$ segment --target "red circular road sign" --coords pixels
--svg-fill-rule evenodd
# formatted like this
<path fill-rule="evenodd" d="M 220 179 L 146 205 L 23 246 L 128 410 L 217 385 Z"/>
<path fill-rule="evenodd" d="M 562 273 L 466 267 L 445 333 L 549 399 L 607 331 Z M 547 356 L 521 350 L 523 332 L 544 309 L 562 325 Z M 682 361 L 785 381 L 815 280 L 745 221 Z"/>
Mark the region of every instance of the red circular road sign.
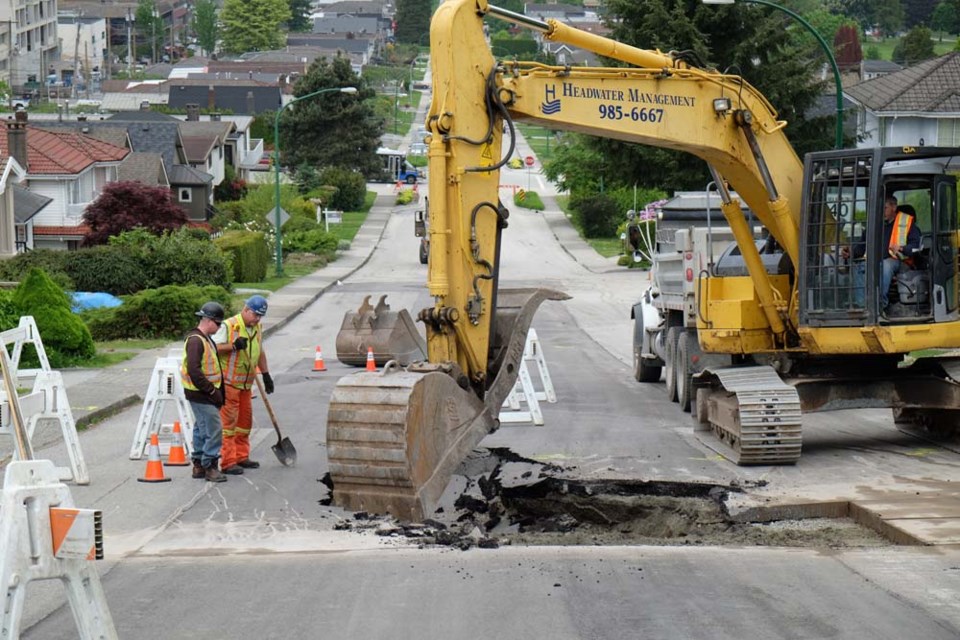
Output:
<path fill-rule="evenodd" d="M 535 162 L 535 160 L 533 156 L 526 156 L 525 159 L 525 164 L 528 166 L 533 166 Z"/>

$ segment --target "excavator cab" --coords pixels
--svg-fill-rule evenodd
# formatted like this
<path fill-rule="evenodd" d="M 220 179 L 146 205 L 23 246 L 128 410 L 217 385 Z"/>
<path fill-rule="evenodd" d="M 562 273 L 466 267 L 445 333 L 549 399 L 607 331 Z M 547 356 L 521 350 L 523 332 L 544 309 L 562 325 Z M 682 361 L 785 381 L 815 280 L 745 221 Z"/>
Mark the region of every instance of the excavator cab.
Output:
<path fill-rule="evenodd" d="M 896 149 L 882 148 L 837 151 L 809 154 L 805 161 L 806 188 L 803 205 L 802 266 L 799 273 L 801 326 L 815 327 L 858 327 L 954 321 L 958 319 L 957 280 L 957 215 L 956 178 L 946 172 L 956 149 L 920 148 Z M 897 199 L 897 211 L 911 216 L 913 225 L 920 231 L 921 244 L 904 257 L 885 297 L 880 291 L 883 259 L 889 256 L 885 241 L 883 215 L 884 200 L 890 197 Z"/>

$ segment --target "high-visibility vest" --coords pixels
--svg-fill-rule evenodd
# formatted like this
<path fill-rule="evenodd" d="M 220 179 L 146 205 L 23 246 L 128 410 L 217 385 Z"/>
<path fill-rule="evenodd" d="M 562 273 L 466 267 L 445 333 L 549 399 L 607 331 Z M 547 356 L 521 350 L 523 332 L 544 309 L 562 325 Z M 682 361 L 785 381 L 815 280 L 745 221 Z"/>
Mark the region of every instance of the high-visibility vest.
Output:
<path fill-rule="evenodd" d="M 890 238 L 888 249 L 891 255 L 898 255 L 899 248 L 908 244 L 909 233 L 912 227 L 914 221 L 914 217 L 908 214 L 899 211 L 893 221 L 893 227 Z M 904 263 L 912 266 L 913 262 L 913 258 L 901 258 Z"/>
<path fill-rule="evenodd" d="M 241 351 L 233 351 L 226 355 L 221 354 L 220 359 L 223 369 L 224 383 L 236 388 L 249 389 L 254 385 L 261 347 L 261 336 L 259 323 L 252 328 L 246 326 L 240 314 L 227 319 L 224 323 L 227 333 L 227 344 L 232 344 L 239 337 L 247 338 L 248 342 L 247 347 Z"/>
<path fill-rule="evenodd" d="M 203 344 L 204 348 L 201 366 L 202 371 L 207 380 L 213 384 L 215 388 L 220 388 L 222 383 L 222 373 L 215 346 L 209 339 L 196 334 L 187 335 L 187 340 L 195 337 L 203 340 Z M 184 343 L 184 351 L 180 369 L 182 385 L 186 389 L 199 392 L 199 388 L 193 383 L 188 371 L 186 341 Z"/>

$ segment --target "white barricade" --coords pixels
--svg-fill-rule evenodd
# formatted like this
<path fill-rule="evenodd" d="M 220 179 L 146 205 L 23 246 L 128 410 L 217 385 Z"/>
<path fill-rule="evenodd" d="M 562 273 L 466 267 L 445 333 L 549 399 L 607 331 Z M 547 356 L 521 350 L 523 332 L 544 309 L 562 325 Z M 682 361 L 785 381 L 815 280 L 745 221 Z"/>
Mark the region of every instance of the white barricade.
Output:
<path fill-rule="evenodd" d="M 517 382 L 504 403 L 504 407 L 508 407 L 511 411 L 501 411 L 499 417 L 500 423 L 532 423 L 541 427 L 545 422 L 540 407 L 540 401 L 555 403 L 557 399 L 549 372 L 536 331 L 529 328 L 522 358 L 520 363 Z M 543 389 L 539 391 L 535 388 L 527 362 L 532 362 L 536 364 Z M 521 402 L 527 403 L 527 411 L 521 411 Z"/>
<path fill-rule="evenodd" d="M 12 461 L 6 468 L 0 511 L 0 586 L 5 594 L 5 605 L 0 608 L 0 633 L 5 638 L 19 638 L 28 583 L 37 580 L 59 579 L 63 583 L 80 636 L 84 640 L 112 640 L 118 638 L 98 574 L 91 561 L 103 557 L 100 512 L 87 509 L 76 509 L 68 487 L 58 481 L 59 472 L 50 460 Z"/>
<path fill-rule="evenodd" d="M 166 455 L 169 450 L 171 425 L 164 425 L 162 421 L 166 408 L 172 403 L 176 410 L 183 436 L 185 452 L 189 455 L 192 449 L 193 439 L 194 416 L 185 395 L 180 376 L 180 367 L 182 356 L 172 351 L 168 356 L 158 358 L 153 371 L 135 432 L 129 458 L 135 460 L 142 459 L 151 434 L 156 433 L 161 441 L 161 454 Z"/>
<path fill-rule="evenodd" d="M 71 480 L 77 484 L 85 485 L 90 483 L 89 474 L 80 445 L 75 422 L 66 392 L 61 373 L 51 369 L 33 316 L 20 317 L 20 322 L 17 328 L 0 333 L 0 347 L 9 354 L 10 373 L 18 388 L 31 388 L 30 393 L 18 397 L 20 407 L 27 422 L 27 437 L 32 443 L 38 423 L 42 420 L 54 420 L 58 422 L 69 459 L 69 467 L 57 467 L 58 477 L 62 480 Z M 10 413 L 11 408 L 4 388 L 0 392 L 0 435 L 12 436 Z M 24 345 L 33 344 L 41 365 L 41 369 L 20 369 L 19 364 Z M 14 459 L 19 459 L 18 449 L 14 446 Z"/>

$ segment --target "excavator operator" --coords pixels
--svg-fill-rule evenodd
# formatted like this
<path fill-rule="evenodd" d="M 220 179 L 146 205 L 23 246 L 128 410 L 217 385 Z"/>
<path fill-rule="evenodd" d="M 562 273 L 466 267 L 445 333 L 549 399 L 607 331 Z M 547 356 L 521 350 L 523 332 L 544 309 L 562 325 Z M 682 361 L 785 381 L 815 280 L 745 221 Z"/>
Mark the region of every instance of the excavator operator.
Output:
<path fill-rule="evenodd" d="M 916 221 L 915 211 L 911 205 L 905 204 L 898 207 L 897 197 L 889 196 L 885 200 L 883 210 L 883 244 L 888 249 L 882 259 L 880 289 L 881 307 L 885 314 L 889 305 L 888 294 L 893 277 L 905 269 L 911 269 L 914 265 L 914 257 L 921 249 L 922 236 Z M 854 268 L 856 301 L 859 305 L 863 304 L 865 276 L 865 267 L 863 260 L 866 253 L 866 230 L 863 235 L 853 247 L 853 260 L 860 261 Z M 842 252 L 843 258 L 849 258 L 850 253 L 849 248 L 843 247 Z"/>

